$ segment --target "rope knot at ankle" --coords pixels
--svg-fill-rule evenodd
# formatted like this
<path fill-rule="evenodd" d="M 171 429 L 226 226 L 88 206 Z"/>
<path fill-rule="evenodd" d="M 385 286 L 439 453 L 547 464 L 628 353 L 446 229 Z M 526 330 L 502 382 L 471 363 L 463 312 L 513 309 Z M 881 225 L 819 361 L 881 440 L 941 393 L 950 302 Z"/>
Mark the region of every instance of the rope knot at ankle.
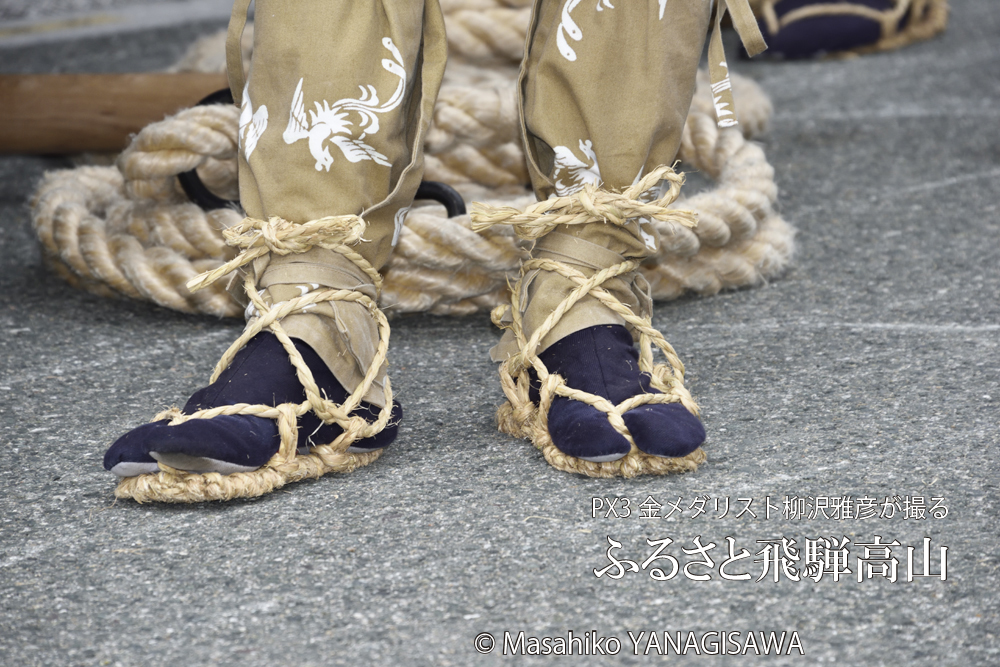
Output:
<path fill-rule="evenodd" d="M 374 268 L 349 247 L 361 242 L 368 224 L 358 215 L 342 215 L 325 217 L 303 223 L 294 223 L 275 216 L 264 220 L 247 217 L 237 224 L 224 230 L 223 234 L 227 245 L 242 249 L 240 255 L 214 270 L 200 275 L 188 282 L 186 287 L 193 292 L 208 286 L 225 275 L 252 262 L 259 257 L 272 253 L 277 255 L 302 254 L 315 247 L 336 251 L 352 260 L 371 278 L 377 289 L 381 287 L 382 278 Z"/>
<path fill-rule="evenodd" d="M 579 191 L 570 195 L 546 199 L 529 206 L 523 211 L 510 207 L 495 207 L 477 202 L 472 205 L 472 230 L 479 232 L 497 225 L 511 225 L 519 237 L 528 240 L 534 240 L 546 235 L 560 225 L 577 225 L 601 221 L 624 227 L 630 219 L 641 218 L 676 223 L 690 229 L 697 226 L 697 214 L 692 211 L 667 208 L 678 198 L 685 176 L 676 172 L 669 166 L 661 165 L 629 187 L 619 192 L 599 189 L 597 185 L 587 184 Z M 653 191 L 662 184 L 668 185 L 659 198 L 652 199 Z"/>

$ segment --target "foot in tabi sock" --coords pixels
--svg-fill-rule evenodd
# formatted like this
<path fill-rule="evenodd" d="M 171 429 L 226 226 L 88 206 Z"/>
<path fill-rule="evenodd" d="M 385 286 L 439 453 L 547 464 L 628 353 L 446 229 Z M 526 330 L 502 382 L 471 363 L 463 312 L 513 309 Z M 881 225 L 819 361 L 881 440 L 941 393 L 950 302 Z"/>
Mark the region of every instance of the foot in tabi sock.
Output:
<path fill-rule="evenodd" d="M 650 385 L 650 376 L 639 370 L 639 354 L 626 327 L 616 325 L 600 325 L 578 331 L 558 341 L 538 355 L 550 373 L 562 375 L 569 387 L 606 398 L 616 405 L 629 398 L 644 393 L 661 393 Z M 548 413 L 548 427 L 553 443 L 565 454 L 593 462 L 613 461 L 623 457 L 631 450 L 628 441 L 612 427 L 605 413 L 585 403 L 564 397 L 556 397 Z M 644 404 L 626 412 L 622 417 L 638 448 L 647 454 L 663 457 L 684 457 L 705 441 L 705 432 L 700 420 L 679 403 L 663 404 Z M 539 399 L 537 391 L 533 391 L 531 399 L 537 403 Z"/>
<path fill-rule="evenodd" d="M 158 461 L 177 469 L 198 473 L 215 472 L 226 474 L 251 471 L 265 465 L 278 450 L 280 442 L 277 421 L 249 415 L 221 415 L 208 419 L 195 419 L 171 426 L 164 420 L 143 425 L 120 437 L 105 454 L 104 467 L 122 477 L 158 472 Z M 305 393 L 282 345 L 272 333 L 262 332 L 253 338 L 236 356 L 230 365 L 213 384 L 195 392 L 182 410 L 186 414 L 210 408 L 241 403 L 271 405 L 304 402 Z M 348 394 L 313 349 L 299 339 L 293 341 L 326 398 L 339 404 L 345 401 Z M 298 419 L 298 447 L 300 453 L 308 453 L 308 447 L 332 442 L 344 431 L 336 424 L 325 424 L 311 411 Z M 402 414 L 401 406 L 394 400 L 391 420 L 384 430 L 372 437 L 356 441 L 347 451 L 351 453 L 371 452 L 386 446 L 395 439 Z M 372 423 L 377 419 L 380 408 L 363 402 L 356 412 Z"/>
<path fill-rule="evenodd" d="M 806 58 L 828 54 L 860 53 L 892 49 L 935 35 L 945 28 L 947 17 L 947 0 L 917 0 L 913 2 L 901 2 L 895 0 L 763 0 L 758 3 L 758 22 L 766 39 L 771 57 Z"/>

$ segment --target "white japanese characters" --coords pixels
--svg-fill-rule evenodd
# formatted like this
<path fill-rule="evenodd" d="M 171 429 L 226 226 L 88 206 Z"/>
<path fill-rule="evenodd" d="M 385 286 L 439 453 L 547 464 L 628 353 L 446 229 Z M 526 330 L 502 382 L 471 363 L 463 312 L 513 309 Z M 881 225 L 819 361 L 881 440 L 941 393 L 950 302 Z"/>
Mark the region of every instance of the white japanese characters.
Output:
<path fill-rule="evenodd" d="M 714 542 L 703 543 L 700 534 L 691 540 L 692 548 L 681 548 L 680 552 L 688 557 L 682 565 L 679 558 L 665 550 L 675 541 L 668 537 L 656 540 L 646 539 L 647 545 L 654 550 L 641 562 L 616 555 L 625 548 L 621 542 L 607 535 L 608 547 L 605 554 L 608 565 L 593 569 L 594 577 L 618 580 L 629 574 L 647 573 L 650 579 L 657 582 L 668 582 L 681 574 L 690 581 L 709 581 L 716 578 L 729 581 L 753 581 L 758 583 L 766 579 L 776 583 L 783 580 L 797 582 L 808 579 L 818 583 L 825 577 L 837 582 L 854 573 L 858 583 L 881 578 L 892 584 L 902 579 L 909 583 L 920 578 L 934 578 L 947 582 L 948 546 L 939 546 L 937 558 L 933 556 L 930 537 L 924 537 L 922 547 L 906 546 L 906 566 L 904 575 L 900 576 L 899 541 L 886 542 L 877 533 L 870 541 L 858 540 L 853 541 L 853 560 L 851 542 L 847 536 L 803 538 L 804 547 L 800 548 L 796 539 L 783 536 L 771 539 L 755 540 L 760 549 L 754 554 L 744 548 L 736 550 L 736 538 L 726 537 L 727 549 L 713 558 L 710 553 L 719 546 Z M 756 564 L 759 574 L 755 579 L 746 569 L 750 563 Z M 738 563 L 749 558 L 749 563 Z"/>

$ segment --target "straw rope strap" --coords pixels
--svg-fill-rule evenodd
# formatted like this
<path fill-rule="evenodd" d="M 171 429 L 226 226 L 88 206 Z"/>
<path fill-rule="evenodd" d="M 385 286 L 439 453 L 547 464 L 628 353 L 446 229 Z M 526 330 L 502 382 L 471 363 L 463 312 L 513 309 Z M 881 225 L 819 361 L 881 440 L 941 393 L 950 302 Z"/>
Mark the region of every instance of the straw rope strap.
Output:
<path fill-rule="evenodd" d="M 530 439 L 550 464 L 559 469 L 595 477 L 633 477 L 640 474 L 661 474 L 694 470 L 706 458 L 701 448 L 685 457 L 674 459 L 649 456 L 638 449 L 622 418 L 623 413 L 644 404 L 679 402 L 697 416 L 698 408 L 684 384 L 684 367 L 673 348 L 651 324 L 651 314 L 637 315 L 601 286 L 607 281 L 622 276 L 635 279 L 640 261 L 626 260 L 588 276 L 566 264 L 552 259 L 531 259 L 522 264 L 521 277 L 512 291 L 511 304 L 498 307 L 491 313 L 495 325 L 513 331 L 519 352 L 500 365 L 501 386 L 508 400 L 497 412 L 499 430 L 512 435 Z M 590 294 L 621 317 L 639 336 L 639 369 L 651 376 L 651 385 L 661 392 L 638 394 L 616 405 L 602 397 L 569 387 L 562 376 L 550 373 L 536 352 L 541 341 L 579 300 Z M 484 230 L 497 225 L 511 226 L 522 239 L 536 239 L 552 231 L 558 225 L 606 223 L 622 226 L 632 218 L 643 217 L 673 226 L 692 228 L 698 223 L 694 212 L 667 208 L 678 197 L 684 178 L 666 166 L 659 166 L 631 187 L 619 192 L 603 191 L 590 184 L 574 195 L 543 200 L 520 211 L 513 208 L 474 204 L 473 230 Z M 555 446 L 548 429 L 548 413 L 554 399 L 559 396 L 583 402 L 604 413 L 612 427 L 632 445 L 630 453 L 614 462 L 596 463 L 566 455 Z M 523 277 L 535 269 L 557 273 L 577 285 L 529 337 L 524 336 L 520 298 Z M 670 186 L 658 200 L 641 202 L 640 196 L 658 186 L 664 180 Z M 538 378 L 540 398 L 537 405 L 530 400 L 530 368 Z M 653 345 L 665 355 L 668 364 L 653 364 Z M 509 312 L 510 325 L 503 321 Z"/>
<path fill-rule="evenodd" d="M 757 0 L 754 9 L 755 13 L 762 18 L 770 34 L 775 34 L 784 28 L 798 21 L 829 16 L 858 16 L 878 23 L 882 29 L 880 39 L 874 44 L 832 55 L 858 55 L 895 49 L 922 40 L 928 39 L 946 29 L 949 9 L 948 0 L 896 0 L 892 8 L 882 11 L 860 4 L 844 0 L 836 0 L 804 6 L 788 12 L 779 18 L 775 6 L 782 0 Z"/>
<path fill-rule="evenodd" d="M 193 502 L 260 496 L 292 482 L 333 472 L 346 472 L 376 460 L 381 451 L 354 455 L 345 451 L 353 442 L 376 435 L 386 427 L 391 417 L 392 393 L 389 378 L 384 379 L 385 405 L 372 423 L 353 413 L 370 389 L 386 359 L 390 331 L 387 320 L 372 298 L 354 289 L 321 289 L 269 306 L 255 286 L 253 272 L 244 273 L 245 294 L 260 314 L 248 322 L 246 329 L 219 360 L 210 382 L 215 382 L 237 354 L 256 334 L 269 329 L 280 341 L 304 389 L 306 401 L 275 406 L 244 404 L 227 405 L 184 414 L 174 407 L 155 416 L 152 421 L 170 419 L 171 426 L 195 419 L 209 419 L 222 415 L 248 415 L 276 420 L 280 439 L 279 451 L 262 468 L 251 472 L 226 475 L 185 473 L 161 464 L 161 472 L 123 479 L 115 491 L 117 497 L 140 501 Z M 319 303 L 335 301 L 352 302 L 365 306 L 378 325 L 379 341 L 375 355 L 361 382 L 341 405 L 326 399 L 297 348 L 280 323 L 283 318 Z M 248 218 L 224 231 L 228 245 L 242 249 L 238 257 L 189 281 L 188 286 L 194 292 L 266 255 L 299 254 L 317 246 L 343 255 L 369 276 L 378 291 L 381 287 L 381 276 L 351 245 L 361 241 L 366 224 L 358 215 L 326 217 L 298 225 L 274 216 L 266 221 Z M 338 424 L 344 432 L 329 444 L 311 447 L 309 455 L 297 455 L 298 430 L 297 418 L 312 410 L 325 424 Z"/>

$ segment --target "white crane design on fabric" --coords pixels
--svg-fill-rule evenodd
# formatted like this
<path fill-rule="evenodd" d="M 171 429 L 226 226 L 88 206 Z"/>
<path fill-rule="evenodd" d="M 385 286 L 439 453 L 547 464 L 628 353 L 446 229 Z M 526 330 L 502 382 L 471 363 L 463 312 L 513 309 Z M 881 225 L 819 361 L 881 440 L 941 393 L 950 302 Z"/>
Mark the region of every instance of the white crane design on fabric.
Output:
<path fill-rule="evenodd" d="M 411 207 L 404 207 L 396 211 L 394 218 L 394 233 L 391 242 L 391 246 L 394 247 L 397 245 L 400 235 L 404 225 L 405 219 Z"/>
<path fill-rule="evenodd" d="M 554 146 L 554 156 L 553 179 L 557 196 L 567 196 L 582 190 L 585 184 L 599 185 L 602 180 L 595 153 L 590 140 L 580 140 L 579 149 L 585 155 L 588 162 L 579 159 L 572 150 L 565 146 Z"/>
<path fill-rule="evenodd" d="M 361 95 L 358 99 L 345 98 L 331 104 L 325 100 L 314 103 L 315 109 L 309 111 L 308 120 L 305 112 L 303 88 L 304 79 L 300 79 L 293 95 L 288 125 L 282 136 L 286 144 L 290 145 L 307 137 L 310 151 L 316 162 L 316 171 L 329 170 L 334 162 L 327 141 L 337 146 L 348 161 L 355 163 L 365 160 L 371 160 L 383 166 L 392 166 L 387 158 L 364 141 L 367 136 L 376 134 L 379 129 L 378 115 L 395 109 L 402 101 L 406 83 L 406 74 L 401 55 L 389 36 L 381 40 L 383 45 L 392 55 L 394 60 L 384 58 L 381 62 L 384 69 L 400 78 L 397 88 L 390 98 L 381 104 L 375 87 L 371 85 L 360 85 Z M 363 131 L 356 139 L 352 134 L 353 123 L 347 119 L 351 111 L 361 116 L 356 128 Z"/>
<path fill-rule="evenodd" d="M 573 19 L 570 14 L 582 0 L 566 0 L 562 13 L 562 17 L 557 29 L 557 45 L 561 55 L 571 63 L 577 59 L 577 54 L 567 40 L 567 36 L 578 43 L 583 37 L 582 31 Z M 602 11 L 606 8 L 614 9 L 614 5 L 608 0 L 597 0 L 596 11 Z"/>
<path fill-rule="evenodd" d="M 582 0 L 567 0 L 563 7 L 561 20 L 557 28 L 556 41 L 560 54 L 569 61 L 576 61 L 578 55 L 567 40 L 567 36 L 578 43 L 583 37 L 582 31 L 577 23 L 573 19 L 570 14 Z M 614 5 L 608 0 L 597 0 L 596 9 L 599 13 L 606 8 L 615 9 Z M 668 0 L 659 0 L 659 20 L 663 19 Z"/>
<path fill-rule="evenodd" d="M 244 87 L 239 124 L 238 141 L 247 162 L 255 148 L 260 137 L 267 128 L 268 120 L 268 111 L 266 105 L 261 105 L 254 113 L 249 93 L 249 81 Z"/>

